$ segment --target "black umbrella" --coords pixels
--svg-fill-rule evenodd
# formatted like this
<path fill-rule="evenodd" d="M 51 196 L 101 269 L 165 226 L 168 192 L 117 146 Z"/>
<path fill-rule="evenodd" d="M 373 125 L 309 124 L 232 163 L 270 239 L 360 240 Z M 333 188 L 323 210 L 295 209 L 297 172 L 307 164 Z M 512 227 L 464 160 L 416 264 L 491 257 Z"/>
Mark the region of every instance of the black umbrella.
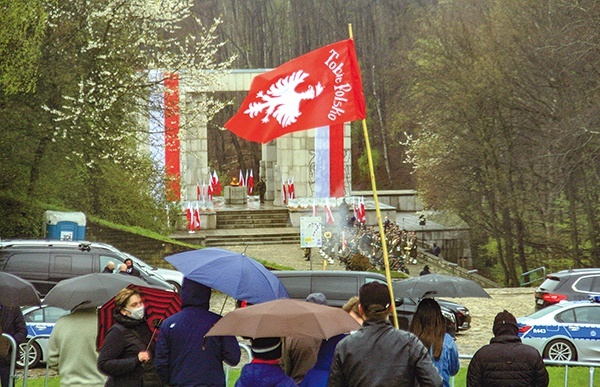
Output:
<path fill-rule="evenodd" d="M 430 274 L 421 276 L 409 278 L 404 280 L 396 281 L 392 283 L 393 290 L 395 297 L 422 298 L 425 296 L 457 298 L 472 297 L 478 297 L 491 298 L 487 292 L 478 284 L 471 280 L 459 277 L 437 274 Z"/>
<path fill-rule="evenodd" d="M 61 281 L 49 291 L 43 301 L 46 305 L 59 307 L 67 310 L 71 310 L 78 306 L 87 307 L 97 307 L 103 305 L 115 296 L 116 293 L 132 284 L 138 286 L 151 287 L 142 279 L 135 276 L 122 274 L 100 273 L 94 273 L 63 280 Z"/>
<path fill-rule="evenodd" d="M 0 272 L 0 304 L 4 306 L 14 307 L 39 305 L 40 301 L 39 294 L 31 283 L 17 276 L 4 272 Z"/>

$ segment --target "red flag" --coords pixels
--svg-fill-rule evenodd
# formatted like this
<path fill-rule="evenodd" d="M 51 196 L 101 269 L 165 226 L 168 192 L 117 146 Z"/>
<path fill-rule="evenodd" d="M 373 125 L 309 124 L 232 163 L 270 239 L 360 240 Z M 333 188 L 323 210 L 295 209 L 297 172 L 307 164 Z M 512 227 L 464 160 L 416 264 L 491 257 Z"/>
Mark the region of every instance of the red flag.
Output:
<path fill-rule="evenodd" d="M 334 224 L 335 221 L 329 203 L 329 198 L 327 198 L 325 206 L 326 220 L 327 224 Z"/>
<path fill-rule="evenodd" d="M 288 178 L 288 195 L 290 199 L 294 199 L 295 198 L 294 185 L 293 176 L 290 181 Z"/>
<path fill-rule="evenodd" d="M 188 202 L 187 205 L 186 215 L 187 221 L 187 227 L 190 233 L 194 231 L 194 218 L 193 209 L 190 202 Z"/>
<path fill-rule="evenodd" d="M 202 190 L 199 182 L 197 180 L 196 190 L 197 196 L 196 200 L 201 200 L 202 194 Z"/>
<path fill-rule="evenodd" d="M 208 200 L 212 201 L 214 194 L 214 190 L 215 190 L 211 173 L 209 171 L 208 180 L 208 191 L 207 189 L 208 196 Z"/>
<path fill-rule="evenodd" d="M 213 173 L 212 179 L 213 189 L 213 193 L 216 197 L 217 196 L 221 195 L 222 191 L 222 187 L 219 180 L 217 175 L 216 170 Z"/>
<path fill-rule="evenodd" d="M 243 173 L 243 172 L 240 168 L 239 173 L 239 180 L 240 186 L 245 186 L 246 184 Z"/>
<path fill-rule="evenodd" d="M 266 143 L 287 133 L 348 122 L 367 117 L 359 67 L 352 39 L 347 39 L 318 49 L 294 59 L 272 70 L 254 78 L 248 95 L 242 103 L 238 113 L 223 126 L 244 139 L 257 142 Z"/>
<path fill-rule="evenodd" d="M 283 204 L 287 204 L 287 191 L 285 181 L 282 176 L 282 196 Z"/>
<path fill-rule="evenodd" d="M 254 184 L 253 171 L 251 168 L 249 175 L 249 177 L 247 177 L 246 181 L 248 188 L 248 194 L 252 196 Z M 248 176 L 248 172 L 247 171 L 247 176 Z"/>
<path fill-rule="evenodd" d="M 365 207 L 364 198 L 365 197 L 361 198 L 361 202 L 359 208 L 359 213 L 360 219 L 359 217 L 359 222 L 364 223 L 366 223 L 366 214 Z"/>
<path fill-rule="evenodd" d="M 194 210 L 194 230 L 200 230 L 201 228 L 200 207 L 199 209 L 199 206 L 197 201 Z"/>

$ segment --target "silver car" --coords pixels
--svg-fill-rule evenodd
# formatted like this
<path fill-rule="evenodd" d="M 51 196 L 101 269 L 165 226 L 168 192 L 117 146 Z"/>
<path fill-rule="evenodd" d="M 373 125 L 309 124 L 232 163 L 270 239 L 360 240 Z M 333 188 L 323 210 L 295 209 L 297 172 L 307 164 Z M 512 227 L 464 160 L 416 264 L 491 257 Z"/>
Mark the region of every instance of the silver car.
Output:
<path fill-rule="evenodd" d="M 537 349 L 544 358 L 559 361 L 583 361 L 600 362 L 600 296 L 589 301 L 560 302 L 540 310 L 526 317 L 521 317 L 517 319 L 519 327 L 519 336 L 524 344 L 530 345 Z"/>

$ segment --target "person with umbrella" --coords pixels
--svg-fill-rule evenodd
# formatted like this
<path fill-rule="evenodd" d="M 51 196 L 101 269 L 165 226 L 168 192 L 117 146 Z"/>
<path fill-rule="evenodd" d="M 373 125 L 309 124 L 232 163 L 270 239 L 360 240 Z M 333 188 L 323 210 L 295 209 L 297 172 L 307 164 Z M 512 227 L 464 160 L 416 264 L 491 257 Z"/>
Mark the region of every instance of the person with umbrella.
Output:
<path fill-rule="evenodd" d="M 144 305 L 140 291 L 135 288 L 125 288 L 118 292 L 115 298 L 115 323 L 107 333 L 99 353 L 97 365 L 100 372 L 108 376 L 106 387 L 119 386 L 137 387 L 158 386 L 163 385 L 153 366 L 152 361 L 155 345 L 152 332 L 145 321 Z"/>
<path fill-rule="evenodd" d="M 251 340 L 251 350 L 253 358 L 251 362 L 243 367 L 239 377 L 235 384 L 236 387 L 252 387 L 256 386 L 267 387 L 296 387 L 297 385 L 293 379 L 285 374 L 279 363 L 279 360 L 282 354 L 282 345 L 281 338 L 277 337 L 266 337 L 264 338 L 256 338 Z"/>
<path fill-rule="evenodd" d="M 20 308 L 17 306 L 10 306 L 2 305 L 0 300 L 0 333 L 8 334 L 13 337 L 18 345 L 26 341 L 27 331 L 23 315 Z M 6 387 L 9 385 L 10 373 L 10 356 L 5 357 L 0 357 L 0 378 L 2 387 Z M 0 339 L 4 340 L 4 338 L 0 338 Z"/>
<path fill-rule="evenodd" d="M 442 386 L 442 379 L 432 362 L 429 352 L 416 336 L 411 333 L 394 328 L 388 319 L 391 308 L 391 297 L 387 286 L 377 282 L 371 282 L 362 286 L 359 291 L 359 311 L 364 320 L 363 326 L 356 332 L 338 343 L 335 350 L 333 363 L 331 369 L 328 386 L 413 386 L 417 381 L 420 386 Z"/>
<path fill-rule="evenodd" d="M 106 376 L 99 372 L 97 366 L 98 354 L 96 350 L 96 342 L 98 330 L 98 320 L 96 306 L 90 307 L 77 307 L 68 314 L 63 316 L 58 319 L 51 333 L 48 345 L 48 357 L 47 364 L 50 368 L 57 369 L 61 378 L 61 385 L 70 386 L 78 386 L 101 387 L 105 385 Z"/>
<path fill-rule="evenodd" d="M 211 288 L 193 281 L 185 277 L 180 292 L 183 310 L 166 319 L 161 325 L 156 351 L 155 366 L 163 382 L 172 386 L 198 386 L 202 385 L 225 386 L 226 382 L 223 367 L 223 361 L 230 365 L 235 366 L 240 362 L 241 353 L 237 340 L 234 336 L 223 336 L 206 338 L 203 343 L 204 335 L 222 316 L 209 311 L 211 292 Z"/>

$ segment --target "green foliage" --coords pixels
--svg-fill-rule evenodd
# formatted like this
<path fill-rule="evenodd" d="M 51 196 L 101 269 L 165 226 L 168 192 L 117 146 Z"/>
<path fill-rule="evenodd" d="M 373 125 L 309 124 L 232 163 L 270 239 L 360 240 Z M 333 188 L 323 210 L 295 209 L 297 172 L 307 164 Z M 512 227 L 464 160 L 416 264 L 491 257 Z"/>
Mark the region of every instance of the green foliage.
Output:
<path fill-rule="evenodd" d="M 370 174 L 368 155 L 366 151 L 359 157 L 358 162 L 359 170 L 360 174 L 369 178 Z M 377 170 L 380 164 L 381 160 L 381 155 L 379 151 L 375 149 L 371 149 L 371 156 L 374 170 Z"/>
<path fill-rule="evenodd" d="M 0 193 L 0 219 L 3 219 L 0 223 L 0 238 L 5 239 L 28 238 L 37 238 L 42 236 L 43 228 L 43 214 L 44 210 L 34 203 L 25 201 L 21 198 L 14 197 L 6 193 Z"/>
<path fill-rule="evenodd" d="M 13 94 L 35 90 L 37 78 L 38 61 L 41 55 L 41 45 L 44 34 L 44 26 L 46 19 L 46 14 L 44 10 L 44 2 L 40 0 L 0 0 L 0 8 L 2 12 L 0 26 L 0 72 L 0 89 L 9 94 Z"/>

